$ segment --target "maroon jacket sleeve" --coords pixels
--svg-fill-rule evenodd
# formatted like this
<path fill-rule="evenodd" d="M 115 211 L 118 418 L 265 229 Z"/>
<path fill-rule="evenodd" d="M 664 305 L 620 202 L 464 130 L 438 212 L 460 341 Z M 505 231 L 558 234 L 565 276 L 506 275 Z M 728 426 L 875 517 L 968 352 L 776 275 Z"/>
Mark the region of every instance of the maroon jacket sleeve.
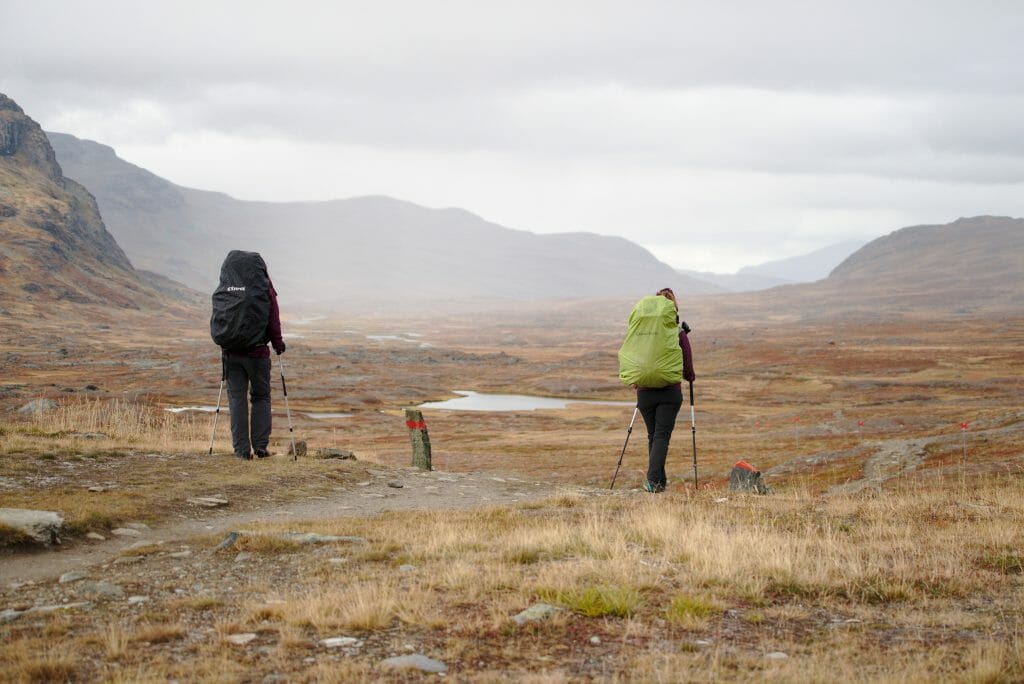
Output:
<path fill-rule="evenodd" d="M 683 376 L 686 381 L 691 383 L 695 381 L 695 373 L 693 367 L 692 353 L 690 344 L 686 333 L 680 330 L 679 339 L 683 360 Z"/>
<path fill-rule="evenodd" d="M 273 347 L 277 350 L 283 346 L 282 333 L 277 296 L 276 291 L 271 281 L 269 289 L 270 301 L 270 310 L 268 326 L 268 334 Z"/>

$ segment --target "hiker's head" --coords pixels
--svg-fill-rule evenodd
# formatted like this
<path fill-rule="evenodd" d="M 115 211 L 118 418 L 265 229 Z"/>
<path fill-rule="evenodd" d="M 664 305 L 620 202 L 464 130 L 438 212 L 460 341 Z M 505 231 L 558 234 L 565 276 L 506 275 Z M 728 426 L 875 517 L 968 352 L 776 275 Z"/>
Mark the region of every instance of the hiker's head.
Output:
<path fill-rule="evenodd" d="M 676 298 L 672 289 L 667 287 L 660 290 L 655 294 L 658 296 L 662 296 L 670 300 L 674 305 L 678 312 L 679 307 Z"/>

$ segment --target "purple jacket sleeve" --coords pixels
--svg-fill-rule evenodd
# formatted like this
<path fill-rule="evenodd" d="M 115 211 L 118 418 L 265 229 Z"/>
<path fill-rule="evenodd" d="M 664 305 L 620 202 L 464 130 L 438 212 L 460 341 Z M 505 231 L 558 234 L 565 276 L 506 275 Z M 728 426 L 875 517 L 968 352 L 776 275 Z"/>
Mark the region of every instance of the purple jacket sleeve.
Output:
<path fill-rule="evenodd" d="M 680 330 L 679 339 L 683 360 L 683 376 L 686 381 L 691 383 L 695 381 L 695 373 L 693 367 L 692 353 L 690 344 L 686 333 Z"/>
<path fill-rule="evenodd" d="M 279 349 L 283 347 L 282 333 L 277 296 L 276 291 L 271 281 L 269 289 L 270 299 L 270 312 L 268 326 L 268 331 L 271 343 L 275 350 Z"/>

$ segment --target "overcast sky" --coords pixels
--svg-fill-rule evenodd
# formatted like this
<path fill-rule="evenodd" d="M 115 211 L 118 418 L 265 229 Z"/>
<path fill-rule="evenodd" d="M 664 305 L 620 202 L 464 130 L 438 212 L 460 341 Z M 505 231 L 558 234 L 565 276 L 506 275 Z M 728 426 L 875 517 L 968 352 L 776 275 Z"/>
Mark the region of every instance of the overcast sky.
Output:
<path fill-rule="evenodd" d="M 903 226 L 981 214 L 1024 215 L 1024 3 L 974 1 L 641 2 L 559 1 L 187 2 L 0 0 L 0 88 L 46 128 L 109 144 L 124 158 L 182 185 L 226 192 L 241 199 L 309 200 L 383 194 L 434 207 L 459 206 L 503 225 L 538 232 L 589 231 L 628 237 L 675 267 L 730 272 L 747 264 L 804 253 L 845 239 L 871 239 Z"/>

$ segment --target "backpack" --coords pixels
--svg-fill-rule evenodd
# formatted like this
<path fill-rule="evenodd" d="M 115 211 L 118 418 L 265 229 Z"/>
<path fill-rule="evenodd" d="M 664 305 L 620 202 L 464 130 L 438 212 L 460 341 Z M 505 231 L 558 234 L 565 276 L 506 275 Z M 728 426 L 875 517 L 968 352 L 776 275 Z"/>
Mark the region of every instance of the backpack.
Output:
<path fill-rule="evenodd" d="M 681 382 L 683 366 L 677 321 L 677 312 L 673 303 L 665 297 L 655 295 L 644 297 L 635 305 L 629 317 L 627 335 L 618 353 L 619 365 L 619 377 L 624 384 L 648 388 L 659 388 Z"/>
<path fill-rule="evenodd" d="M 214 342 L 227 351 L 243 351 L 265 344 L 269 341 L 268 328 L 271 307 L 269 275 L 264 261 L 258 253 L 233 250 L 226 257 L 221 267 L 219 284 L 212 296 L 212 313 L 210 321 L 211 336 Z"/>
<path fill-rule="evenodd" d="M 771 494 L 771 489 L 763 482 L 761 472 L 744 460 L 740 460 L 734 466 L 730 473 L 729 482 L 729 491 L 753 492 L 760 494 Z"/>

